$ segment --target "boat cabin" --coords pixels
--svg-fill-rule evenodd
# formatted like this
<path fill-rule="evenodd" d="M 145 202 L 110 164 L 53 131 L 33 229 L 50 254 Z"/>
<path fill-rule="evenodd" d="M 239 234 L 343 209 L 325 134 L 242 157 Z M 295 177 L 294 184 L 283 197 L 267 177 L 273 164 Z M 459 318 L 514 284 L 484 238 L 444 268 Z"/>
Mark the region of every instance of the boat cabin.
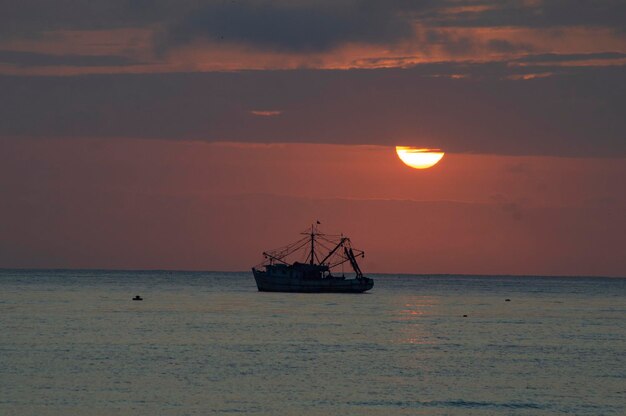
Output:
<path fill-rule="evenodd" d="M 283 264 L 266 265 L 266 272 L 271 275 L 276 276 L 295 277 L 307 279 L 320 279 L 332 276 L 331 275 L 328 265 L 321 265 L 296 262 L 291 265 Z"/>

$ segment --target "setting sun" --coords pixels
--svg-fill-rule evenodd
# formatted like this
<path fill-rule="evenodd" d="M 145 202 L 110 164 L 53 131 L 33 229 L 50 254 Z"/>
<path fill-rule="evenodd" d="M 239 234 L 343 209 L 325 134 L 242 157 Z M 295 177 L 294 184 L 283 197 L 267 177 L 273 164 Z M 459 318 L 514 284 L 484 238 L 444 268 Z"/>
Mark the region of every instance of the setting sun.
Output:
<path fill-rule="evenodd" d="M 445 154 L 438 149 L 417 148 L 405 146 L 396 146 L 396 152 L 399 158 L 408 166 L 417 169 L 424 169 L 432 167 L 440 161 Z"/>

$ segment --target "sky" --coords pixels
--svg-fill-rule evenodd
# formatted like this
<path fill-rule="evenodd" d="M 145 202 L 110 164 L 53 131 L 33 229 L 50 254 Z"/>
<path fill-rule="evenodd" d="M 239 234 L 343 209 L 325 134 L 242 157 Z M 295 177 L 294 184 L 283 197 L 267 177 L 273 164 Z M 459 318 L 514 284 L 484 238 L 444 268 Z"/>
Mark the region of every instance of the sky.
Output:
<path fill-rule="evenodd" d="M 366 251 L 365 272 L 626 276 L 626 2 L 615 0 L 264 1 L 145 0 L 0 0 L 0 267 L 225 270 L 247 270 L 262 260 L 261 252 L 298 239 L 300 231 L 319 219 L 322 230 L 350 235 L 355 246 Z M 446 156 L 431 169 L 415 170 L 403 164 L 395 154 L 395 145 L 442 149 Z"/>

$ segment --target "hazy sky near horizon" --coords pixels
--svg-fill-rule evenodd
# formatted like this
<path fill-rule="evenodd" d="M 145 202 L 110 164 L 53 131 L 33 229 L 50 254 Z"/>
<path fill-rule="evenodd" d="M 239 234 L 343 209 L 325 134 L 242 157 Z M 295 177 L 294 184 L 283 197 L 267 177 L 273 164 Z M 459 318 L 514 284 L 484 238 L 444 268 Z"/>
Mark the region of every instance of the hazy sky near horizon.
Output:
<path fill-rule="evenodd" d="M 354 235 L 356 246 L 367 250 L 366 269 L 377 272 L 626 275 L 626 29 L 626 2 L 615 0 L 280 1 L 172 0 L 0 1 L 0 267 L 158 268 L 244 270 L 261 260 L 260 251 L 294 240 L 301 229 L 317 218 L 330 230 Z M 394 145 L 442 148 L 447 154 L 433 169 L 418 171 L 404 166 L 394 154 Z"/>

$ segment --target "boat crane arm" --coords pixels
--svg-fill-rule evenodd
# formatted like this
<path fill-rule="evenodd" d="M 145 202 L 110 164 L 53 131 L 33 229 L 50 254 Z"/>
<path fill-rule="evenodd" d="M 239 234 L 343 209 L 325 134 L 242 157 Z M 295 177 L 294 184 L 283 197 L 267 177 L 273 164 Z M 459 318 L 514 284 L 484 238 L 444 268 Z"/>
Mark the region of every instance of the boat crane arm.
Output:
<path fill-rule="evenodd" d="M 357 278 L 362 278 L 363 276 L 362 272 L 356 260 L 356 258 L 352 249 L 348 249 L 347 247 L 344 247 L 344 251 L 352 267 L 356 274 Z M 361 255 L 363 254 L 362 252 Z"/>
<path fill-rule="evenodd" d="M 324 259 L 320 261 L 320 264 L 322 264 L 332 256 L 344 243 L 344 242 L 349 239 L 345 237 L 343 238 L 341 238 L 340 242 L 330 251 Z"/>

